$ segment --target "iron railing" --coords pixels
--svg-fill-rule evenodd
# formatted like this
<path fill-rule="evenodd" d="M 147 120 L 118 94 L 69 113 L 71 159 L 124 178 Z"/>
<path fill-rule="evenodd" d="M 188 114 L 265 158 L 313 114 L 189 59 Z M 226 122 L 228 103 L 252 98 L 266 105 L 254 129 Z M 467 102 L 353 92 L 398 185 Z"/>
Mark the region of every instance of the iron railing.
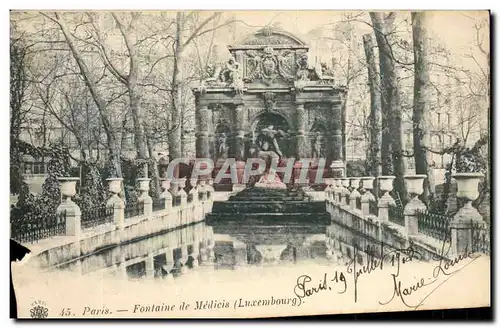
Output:
<path fill-rule="evenodd" d="M 165 210 L 165 198 L 161 198 L 159 199 L 155 199 L 153 200 L 153 204 L 152 208 L 153 212 L 158 211 Z"/>
<path fill-rule="evenodd" d="M 369 213 L 372 215 L 378 216 L 378 202 L 375 200 L 370 200 L 369 203 Z"/>
<path fill-rule="evenodd" d="M 417 211 L 418 227 L 418 232 L 443 241 L 451 241 L 451 233 L 449 224 L 450 222 L 450 218 L 446 216 L 441 215 L 427 212 L 427 211 Z"/>
<path fill-rule="evenodd" d="M 404 210 L 402 207 L 390 205 L 388 208 L 388 218 L 390 222 L 397 224 L 401 226 L 405 226 Z"/>
<path fill-rule="evenodd" d="M 478 252 L 483 253 L 489 255 L 490 253 L 490 228 L 488 224 L 481 222 L 476 222 L 471 220 L 471 224 L 472 246 L 472 252 Z"/>
<path fill-rule="evenodd" d="M 57 214 L 55 213 L 51 215 L 47 216 L 40 220 L 30 220 L 19 222 L 11 222 L 11 238 L 21 243 L 25 243 L 27 242 L 31 243 L 54 236 L 60 235 L 64 235 L 66 231 L 66 212 L 64 211 Z"/>
<path fill-rule="evenodd" d="M 130 202 L 130 201 L 126 203 L 126 204 L 124 212 L 124 216 L 125 218 L 129 218 L 137 216 L 145 214 L 144 213 L 144 204 L 141 202 Z"/>
<path fill-rule="evenodd" d="M 82 229 L 86 229 L 113 222 L 114 220 L 114 208 L 111 206 L 99 206 L 101 207 L 90 208 L 86 208 L 82 209 L 81 220 L 81 225 Z"/>

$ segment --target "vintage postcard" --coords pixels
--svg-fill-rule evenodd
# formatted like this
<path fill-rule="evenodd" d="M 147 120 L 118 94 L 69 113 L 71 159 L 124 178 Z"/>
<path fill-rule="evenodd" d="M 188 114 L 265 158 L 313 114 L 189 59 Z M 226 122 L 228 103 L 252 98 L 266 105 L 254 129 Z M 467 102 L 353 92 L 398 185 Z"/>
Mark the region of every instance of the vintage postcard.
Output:
<path fill-rule="evenodd" d="M 10 189 L 11 317 L 31 319 L 56 318 L 252 318 L 485 307 L 491 306 L 490 245 L 490 15 L 489 11 L 37 11 L 12 10 L 10 14 Z"/>

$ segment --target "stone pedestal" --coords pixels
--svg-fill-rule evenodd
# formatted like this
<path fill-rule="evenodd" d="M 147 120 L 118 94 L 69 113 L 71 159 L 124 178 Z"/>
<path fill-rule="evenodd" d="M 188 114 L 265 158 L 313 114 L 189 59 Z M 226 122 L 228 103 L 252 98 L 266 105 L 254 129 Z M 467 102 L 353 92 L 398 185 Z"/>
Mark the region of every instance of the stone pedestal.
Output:
<path fill-rule="evenodd" d="M 393 188 L 393 182 L 396 176 L 381 176 L 377 177 L 379 184 L 379 190 L 384 194 L 379 198 L 378 205 L 378 220 L 385 222 L 389 221 L 389 206 L 395 206 L 396 204 L 394 200 L 390 194 Z"/>
<path fill-rule="evenodd" d="M 404 209 L 405 225 L 406 231 L 408 235 L 414 235 L 418 234 L 418 221 L 417 212 L 426 210 L 426 205 L 417 197 L 423 193 L 423 182 L 426 176 L 424 175 L 405 175 L 404 177 L 406 184 L 406 188 L 408 193 L 412 198 L 406 205 Z"/>
<path fill-rule="evenodd" d="M 483 175 L 482 173 L 458 173 L 452 176 L 457 182 L 457 197 L 459 197 L 466 200 L 466 204 L 461 208 L 457 212 L 450 223 L 451 235 L 451 250 L 454 256 L 461 254 L 468 251 L 475 251 L 475 243 L 477 242 L 474 237 L 474 229 L 477 229 L 477 238 L 482 230 L 488 228 L 481 214 L 473 207 L 472 202 L 479 197 L 478 185 Z"/>
<path fill-rule="evenodd" d="M 362 179 L 361 177 L 363 184 L 363 188 L 365 191 L 363 195 L 361 197 L 361 206 L 363 215 L 367 216 L 370 215 L 370 202 L 376 200 L 375 196 L 373 195 L 371 191 L 373 188 L 373 182 L 374 178 L 372 177 L 363 177 Z"/>
<path fill-rule="evenodd" d="M 56 211 L 57 215 L 63 215 L 65 212 L 66 224 L 66 229 L 65 234 L 68 236 L 75 236 L 77 239 L 80 238 L 81 232 L 81 211 L 78 205 L 72 201 L 71 197 L 73 197 L 76 193 L 76 183 L 80 178 L 64 177 L 58 179 L 59 181 L 61 194 L 63 199 L 61 203 L 58 207 Z"/>
<path fill-rule="evenodd" d="M 151 179 L 149 178 L 139 178 L 138 180 L 139 186 L 138 190 L 140 194 L 141 195 L 137 198 L 139 202 L 143 203 L 144 209 L 144 215 L 148 217 L 151 217 L 152 213 L 152 209 L 153 201 L 151 197 L 150 195 L 149 197 L 149 184 Z"/>
<path fill-rule="evenodd" d="M 166 179 L 162 179 L 161 182 L 162 190 L 163 190 L 159 197 L 165 199 L 165 209 L 167 210 L 171 210 L 172 208 L 172 200 L 173 198 L 171 192 L 169 191 L 170 187 L 170 180 Z"/>

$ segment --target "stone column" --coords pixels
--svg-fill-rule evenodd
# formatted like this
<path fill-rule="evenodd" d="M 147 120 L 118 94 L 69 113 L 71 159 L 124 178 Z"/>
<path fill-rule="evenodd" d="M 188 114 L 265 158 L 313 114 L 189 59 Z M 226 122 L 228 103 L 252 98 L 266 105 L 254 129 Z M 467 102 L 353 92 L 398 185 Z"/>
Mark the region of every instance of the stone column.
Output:
<path fill-rule="evenodd" d="M 357 210 L 356 203 L 357 198 L 361 197 L 361 195 L 358 189 L 359 187 L 359 181 L 360 181 L 358 177 L 352 177 L 350 178 L 351 182 L 351 187 L 353 188 L 349 197 L 350 201 L 350 205 L 351 209 L 356 210 Z"/>
<path fill-rule="evenodd" d="M 144 215 L 148 217 L 151 217 L 152 213 L 152 208 L 153 202 L 151 196 L 149 196 L 149 184 L 151 179 L 149 178 L 138 178 L 139 186 L 138 190 L 140 194 L 138 201 L 143 203 L 144 209 Z"/>
<path fill-rule="evenodd" d="M 472 202 L 479 197 L 478 184 L 483 175 L 482 173 L 457 173 L 452 176 L 457 181 L 457 197 L 465 199 L 468 202 L 461 208 L 458 211 L 452 219 L 450 223 L 451 235 L 451 244 L 452 256 L 456 256 L 468 251 L 476 251 L 474 233 L 472 228 L 482 229 L 486 229 L 486 223 L 483 219 L 482 215 L 472 206 Z M 489 243 L 489 237 L 487 241 Z"/>
<path fill-rule="evenodd" d="M 296 130 L 297 128 L 296 137 L 296 156 L 299 158 L 305 158 L 309 157 L 309 151 L 308 147 L 306 134 L 307 128 L 307 120 L 305 108 L 303 103 L 298 103 L 296 107 Z"/>
<path fill-rule="evenodd" d="M 237 104 L 234 113 L 234 121 L 235 131 L 234 135 L 235 157 L 237 161 L 241 161 L 245 160 L 245 135 L 246 115 L 246 111 L 243 104 Z"/>
<path fill-rule="evenodd" d="M 332 105 L 332 130 L 330 139 L 332 143 L 332 162 L 330 166 L 333 177 L 343 177 L 345 174 L 345 164 L 343 161 L 343 154 L 341 116 L 341 103 L 333 102 Z"/>
<path fill-rule="evenodd" d="M 361 198 L 361 204 L 362 212 L 364 216 L 370 215 L 370 201 L 374 201 L 376 200 L 375 196 L 370 192 L 373 188 L 373 182 L 375 178 L 373 177 L 362 177 L 361 179 L 363 183 L 363 188 L 365 191 Z"/>
<path fill-rule="evenodd" d="M 201 105 L 197 107 L 197 112 L 195 116 L 197 129 L 196 136 L 196 156 L 199 158 L 210 158 L 210 129 L 212 121 L 212 113 L 206 105 Z"/>
<path fill-rule="evenodd" d="M 406 231 L 408 235 L 414 235 L 418 234 L 418 221 L 417 212 L 426 210 L 426 205 L 417 197 L 423 193 L 423 182 L 427 175 L 405 175 L 404 178 L 406 183 L 406 187 L 407 191 L 411 198 L 411 199 L 406 205 L 404 209 L 405 225 Z"/>
<path fill-rule="evenodd" d="M 69 177 L 62 177 L 57 179 L 59 180 L 61 194 L 63 198 L 60 205 L 58 206 L 56 211 L 57 215 L 63 215 L 65 212 L 66 224 L 66 236 L 74 236 L 78 239 L 81 234 L 81 211 L 78 205 L 72 201 L 72 197 L 76 194 L 76 182 L 79 181 L 79 178 Z"/>
<path fill-rule="evenodd" d="M 393 188 L 393 182 L 396 176 L 379 176 L 378 178 L 379 186 L 379 190 L 384 193 L 379 199 L 378 204 L 379 211 L 378 216 L 379 220 L 385 222 L 389 221 L 389 206 L 395 206 L 396 204 L 394 200 L 390 194 Z"/>

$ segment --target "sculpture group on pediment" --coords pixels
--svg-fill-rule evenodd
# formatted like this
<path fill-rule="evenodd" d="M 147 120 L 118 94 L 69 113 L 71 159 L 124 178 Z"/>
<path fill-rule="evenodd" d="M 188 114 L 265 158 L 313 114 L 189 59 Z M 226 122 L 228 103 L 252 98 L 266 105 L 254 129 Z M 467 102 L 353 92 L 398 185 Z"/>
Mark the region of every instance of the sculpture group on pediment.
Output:
<path fill-rule="evenodd" d="M 234 88 L 236 92 L 242 94 L 244 86 L 242 78 L 241 69 L 241 65 L 236 61 L 234 57 L 231 57 L 224 65 L 216 64 L 208 68 L 210 77 L 203 81 L 203 85 L 222 85 L 232 87 Z"/>

